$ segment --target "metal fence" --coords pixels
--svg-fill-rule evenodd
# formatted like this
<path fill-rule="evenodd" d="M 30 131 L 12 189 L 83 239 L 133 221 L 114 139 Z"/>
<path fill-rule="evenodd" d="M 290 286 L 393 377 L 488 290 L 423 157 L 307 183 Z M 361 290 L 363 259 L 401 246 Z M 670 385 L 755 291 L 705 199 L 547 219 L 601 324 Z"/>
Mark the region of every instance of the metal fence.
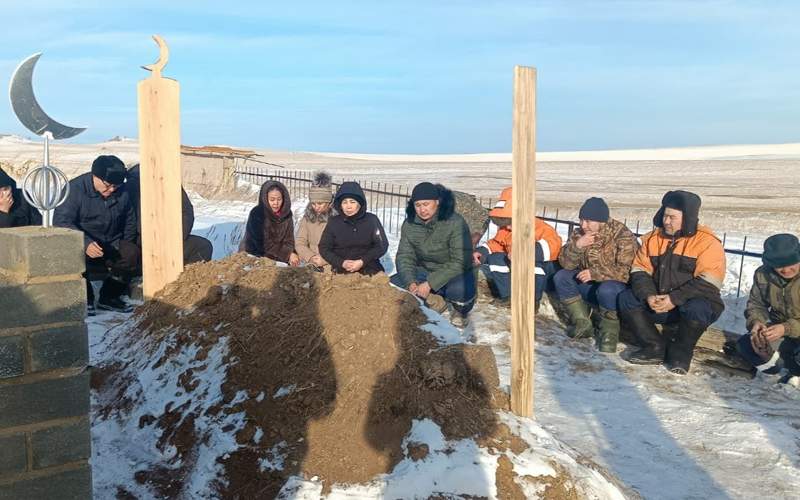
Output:
<path fill-rule="evenodd" d="M 353 178 L 347 178 L 333 184 L 337 189 L 344 181 L 354 181 L 360 184 L 367 198 L 368 210 L 380 218 L 386 232 L 390 234 L 398 235 L 405 216 L 405 208 L 410 197 L 410 187 L 389 183 L 360 180 Z M 285 184 L 293 199 L 305 198 L 313 179 L 313 172 L 281 169 L 271 170 L 267 168 L 251 166 L 242 166 L 235 172 L 244 180 L 258 185 L 268 180 L 278 180 Z M 736 297 L 740 297 L 745 258 L 762 258 L 762 253 L 747 250 L 748 236 L 743 236 L 742 249 L 726 247 L 728 233 L 723 233 L 722 241 L 725 252 L 739 259 L 739 270 Z M 540 218 L 553 224 L 556 230 L 561 226 L 567 226 L 567 234 L 571 233 L 578 224 L 575 220 L 561 219 L 557 208 L 548 214 L 548 207 L 543 207 Z M 632 230 L 638 237 L 653 229 L 652 223 L 643 226 L 638 219 L 635 224 L 631 221 Z M 487 209 L 493 207 L 496 198 L 476 197 L 477 201 Z M 628 226 L 628 221 L 624 218 L 623 223 Z"/>

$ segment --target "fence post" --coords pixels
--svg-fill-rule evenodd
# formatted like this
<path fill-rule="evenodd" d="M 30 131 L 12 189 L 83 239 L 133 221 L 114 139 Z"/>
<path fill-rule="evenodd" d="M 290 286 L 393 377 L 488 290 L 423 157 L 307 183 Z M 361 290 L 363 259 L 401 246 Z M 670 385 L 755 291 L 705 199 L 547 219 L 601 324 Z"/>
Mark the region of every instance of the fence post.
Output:
<path fill-rule="evenodd" d="M 739 275 L 737 287 L 737 298 L 739 298 L 741 289 L 742 277 L 743 268 L 746 249 L 747 239 L 747 235 L 744 236 L 740 266 Z"/>

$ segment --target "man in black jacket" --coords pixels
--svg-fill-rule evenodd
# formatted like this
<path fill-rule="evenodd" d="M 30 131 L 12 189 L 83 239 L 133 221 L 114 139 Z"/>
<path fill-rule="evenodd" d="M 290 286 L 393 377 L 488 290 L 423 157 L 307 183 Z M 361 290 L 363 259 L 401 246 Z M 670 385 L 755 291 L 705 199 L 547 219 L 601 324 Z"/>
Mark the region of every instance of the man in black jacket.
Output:
<path fill-rule="evenodd" d="M 211 242 L 205 238 L 191 234 L 195 219 L 193 206 L 185 190 L 182 187 L 182 221 L 184 265 L 212 260 L 213 246 Z M 142 245 L 141 238 L 141 199 L 140 166 L 136 164 L 128 170 L 125 188 L 128 193 L 138 221 L 136 242 L 140 249 Z"/>
<path fill-rule="evenodd" d="M 54 211 L 54 226 L 65 227 L 83 232 L 86 262 L 87 298 L 90 316 L 94 313 L 94 294 L 90 281 L 104 278 L 96 307 L 119 312 L 130 312 L 133 308 L 120 298 L 127 290 L 131 277 L 140 265 L 141 252 L 135 243 L 137 232 L 136 216 L 127 192 L 121 188 L 125 180 L 126 170 L 123 162 L 114 155 L 100 155 L 92 164 L 91 172 L 78 176 L 70 181 L 70 192 L 66 201 Z"/>
<path fill-rule="evenodd" d="M 17 188 L 15 180 L 0 168 L 0 228 L 4 228 L 17 227 L 42 224 L 42 217 L 38 210 L 29 204 L 28 204 L 23 195 L 21 189 Z"/>

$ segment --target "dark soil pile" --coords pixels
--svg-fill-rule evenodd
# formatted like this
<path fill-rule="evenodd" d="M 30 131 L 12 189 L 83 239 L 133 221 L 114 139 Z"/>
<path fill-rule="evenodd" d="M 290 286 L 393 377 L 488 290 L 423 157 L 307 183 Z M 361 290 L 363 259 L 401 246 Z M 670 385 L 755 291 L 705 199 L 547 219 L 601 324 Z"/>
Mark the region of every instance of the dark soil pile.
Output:
<path fill-rule="evenodd" d="M 389 472 L 405 455 L 400 443 L 411 427 L 412 419 L 429 418 L 438 424 L 448 439 L 491 437 L 498 429 L 495 410 L 508 408 L 507 395 L 497 389 L 498 379 L 493 353 L 487 346 L 442 345 L 420 326 L 427 322 L 415 298 L 389 285 L 387 277 L 338 276 L 317 273 L 305 268 L 278 268 L 270 261 L 238 254 L 220 261 L 189 266 L 178 280 L 137 311 L 140 333 L 156 341 L 168 331 L 180 330 L 180 342 L 202 345 L 198 358 L 223 337 L 227 337 L 230 348 L 228 375 L 223 390 L 227 406 L 209 411 L 246 412 L 246 425 L 241 429 L 232 429 L 241 448 L 223 459 L 228 483 L 219 492 L 224 498 L 272 498 L 291 475 L 319 476 L 326 484 L 366 482 L 380 473 Z M 164 413 L 141 425 L 156 425 L 163 430 L 161 440 L 178 449 L 178 456 L 190 455 L 194 442 L 194 416 L 180 413 L 181 408 L 165 408 Z M 156 470 L 146 477 L 165 497 L 181 494 L 180 473 L 161 474 Z M 179 377 L 183 389 L 191 392 L 201 374 L 188 370 Z M 157 363 L 169 363 L 170 350 Z"/>

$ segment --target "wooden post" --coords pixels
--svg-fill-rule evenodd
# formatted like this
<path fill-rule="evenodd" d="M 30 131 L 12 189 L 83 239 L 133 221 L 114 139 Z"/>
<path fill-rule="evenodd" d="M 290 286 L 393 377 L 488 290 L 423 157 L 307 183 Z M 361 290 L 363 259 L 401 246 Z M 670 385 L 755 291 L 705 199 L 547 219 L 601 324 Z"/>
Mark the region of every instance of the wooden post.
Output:
<path fill-rule="evenodd" d="M 146 299 L 150 299 L 167 284 L 177 279 L 183 269 L 183 253 L 179 98 L 179 83 L 173 79 L 162 78 L 161 71 L 168 61 L 169 51 L 163 40 L 157 34 L 154 38 L 160 49 L 159 61 L 144 68 L 152 71 L 151 77 L 139 82 L 137 86 L 140 154 L 142 259 L 143 267 L 143 291 Z"/>
<path fill-rule="evenodd" d="M 534 382 L 533 384 L 535 321 L 535 225 L 535 96 L 536 68 L 516 66 L 514 72 L 513 133 L 512 157 L 513 161 L 512 183 L 513 189 L 512 207 L 513 229 L 512 252 L 513 256 L 511 306 L 512 317 L 511 334 L 511 409 L 518 416 L 533 417 Z"/>

